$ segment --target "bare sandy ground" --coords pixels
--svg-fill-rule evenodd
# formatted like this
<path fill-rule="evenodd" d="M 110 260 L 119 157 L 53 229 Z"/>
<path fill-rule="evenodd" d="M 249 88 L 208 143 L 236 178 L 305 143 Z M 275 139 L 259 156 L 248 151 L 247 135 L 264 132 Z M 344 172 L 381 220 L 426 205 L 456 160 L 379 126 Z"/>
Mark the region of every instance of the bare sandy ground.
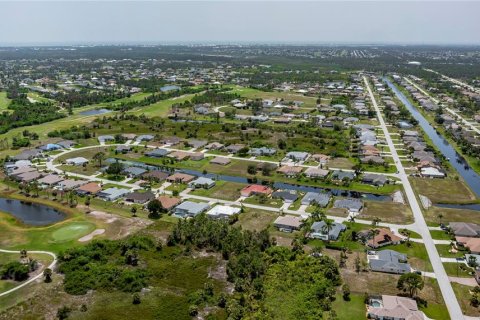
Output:
<path fill-rule="evenodd" d="M 97 229 L 90 233 L 91 234 L 86 235 L 78 240 L 80 242 L 86 242 L 91 240 L 94 236 L 103 234 L 105 231 L 105 229 Z"/>

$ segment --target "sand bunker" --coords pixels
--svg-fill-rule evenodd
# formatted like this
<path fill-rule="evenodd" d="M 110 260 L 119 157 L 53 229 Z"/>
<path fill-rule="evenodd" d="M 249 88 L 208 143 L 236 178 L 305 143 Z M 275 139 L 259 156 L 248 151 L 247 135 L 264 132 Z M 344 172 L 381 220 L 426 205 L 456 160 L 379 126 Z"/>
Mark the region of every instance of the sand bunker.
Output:
<path fill-rule="evenodd" d="M 95 230 L 89 234 L 79 239 L 78 241 L 82 242 L 86 242 L 89 241 L 95 236 L 103 234 L 105 231 L 105 229 L 97 229 Z"/>

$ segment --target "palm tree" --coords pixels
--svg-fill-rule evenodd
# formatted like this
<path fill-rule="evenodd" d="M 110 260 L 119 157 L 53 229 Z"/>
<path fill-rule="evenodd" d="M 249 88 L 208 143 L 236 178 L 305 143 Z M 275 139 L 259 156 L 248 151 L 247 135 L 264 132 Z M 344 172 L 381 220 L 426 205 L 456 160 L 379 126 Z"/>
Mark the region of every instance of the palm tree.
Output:
<path fill-rule="evenodd" d="M 332 220 L 328 219 L 325 219 L 323 220 L 325 224 L 324 225 L 322 228 L 322 232 L 326 233 L 327 237 L 327 242 L 330 242 L 329 234 L 333 227 L 334 223 Z"/>
<path fill-rule="evenodd" d="M 372 222 L 372 226 L 374 227 L 378 226 L 381 221 L 381 219 L 377 217 L 375 217 Z"/>
<path fill-rule="evenodd" d="M 99 167 L 102 167 L 102 162 L 105 158 L 105 153 L 103 152 L 99 152 L 97 153 L 93 156 L 93 158 L 96 162 L 97 161 Z"/>
<path fill-rule="evenodd" d="M 51 282 L 52 281 L 51 276 L 52 278 L 52 270 L 50 268 L 46 268 L 43 273 L 43 275 L 45 279 L 44 281 L 47 283 Z"/>
<path fill-rule="evenodd" d="M 439 213 L 437 217 L 438 217 L 439 221 L 439 224 L 443 224 L 442 223 L 443 214 L 441 213 Z"/>
<path fill-rule="evenodd" d="M 39 189 L 40 191 L 39 185 L 37 181 L 33 181 L 30 186 L 31 187 L 31 191 L 34 193 L 35 197 L 38 197 L 39 195 Z"/>

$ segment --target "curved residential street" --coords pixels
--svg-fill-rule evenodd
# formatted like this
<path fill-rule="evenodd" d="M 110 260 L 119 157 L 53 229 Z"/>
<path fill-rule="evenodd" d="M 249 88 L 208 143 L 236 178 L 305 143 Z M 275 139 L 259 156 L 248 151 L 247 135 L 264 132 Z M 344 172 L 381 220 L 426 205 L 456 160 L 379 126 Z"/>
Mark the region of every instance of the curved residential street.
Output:
<path fill-rule="evenodd" d="M 3 296 L 7 295 L 25 286 L 42 277 L 43 277 L 43 269 L 39 274 L 29 279 L 17 286 L 11 289 L 4 292 L 0 293 L 0 297 Z M 46 254 L 51 256 L 53 259 L 52 263 L 47 267 L 53 270 L 57 262 L 57 257 L 54 253 L 46 251 L 28 251 L 28 253 Z M 0 252 L 7 253 L 20 253 L 20 251 L 16 251 L 0 249 Z"/>
<path fill-rule="evenodd" d="M 424 243 L 437 280 L 445 302 L 449 312 L 451 319 L 459 320 L 464 318 L 462 311 L 454 292 L 449 279 L 443 266 L 442 262 L 430 233 L 417 199 L 404 168 L 401 162 L 386 125 L 379 107 L 374 96 L 367 78 L 364 75 L 364 81 L 372 103 L 375 109 L 378 118 L 397 168 L 404 187 L 405 193 L 413 213 L 417 231 L 422 237 Z"/>

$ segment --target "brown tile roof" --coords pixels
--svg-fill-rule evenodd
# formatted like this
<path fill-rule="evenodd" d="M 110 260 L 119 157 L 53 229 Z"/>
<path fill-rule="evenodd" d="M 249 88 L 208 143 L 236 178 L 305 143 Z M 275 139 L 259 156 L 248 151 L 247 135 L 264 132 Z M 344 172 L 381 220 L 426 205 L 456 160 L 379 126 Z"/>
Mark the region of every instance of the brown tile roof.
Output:
<path fill-rule="evenodd" d="M 181 202 L 181 199 L 179 198 L 162 195 L 163 196 L 159 196 L 157 199 L 161 204 L 164 209 L 169 210 L 176 206 L 177 205 Z"/>
<path fill-rule="evenodd" d="M 87 193 L 95 194 L 102 190 L 98 183 L 92 182 L 91 182 L 81 186 L 76 190 L 81 191 Z"/>

